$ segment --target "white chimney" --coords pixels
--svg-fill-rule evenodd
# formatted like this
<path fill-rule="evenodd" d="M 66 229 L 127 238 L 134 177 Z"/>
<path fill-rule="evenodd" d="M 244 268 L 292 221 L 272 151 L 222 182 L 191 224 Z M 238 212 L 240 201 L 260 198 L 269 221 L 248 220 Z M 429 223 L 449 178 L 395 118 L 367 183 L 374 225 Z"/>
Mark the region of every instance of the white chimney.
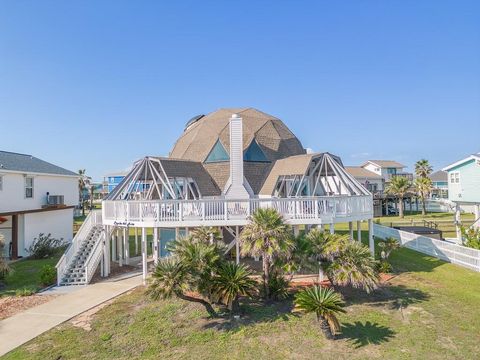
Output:
<path fill-rule="evenodd" d="M 230 130 L 230 178 L 226 185 L 224 192 L 227 198 L 238 199 L 250 198 L 249 193 L 244 185 L 243 158 L 243 121 L 237 114 L 233 114 L 230 120 L 229 126 Z"/>

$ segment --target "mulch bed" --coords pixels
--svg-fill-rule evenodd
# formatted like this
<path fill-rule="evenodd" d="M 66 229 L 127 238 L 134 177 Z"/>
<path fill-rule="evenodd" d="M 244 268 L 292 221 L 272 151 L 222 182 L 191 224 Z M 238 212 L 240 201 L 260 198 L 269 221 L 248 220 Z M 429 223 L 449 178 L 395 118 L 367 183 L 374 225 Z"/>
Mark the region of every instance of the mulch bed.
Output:
<path fill-rule="evenodd" d="M 32 295 L 30 296 L 25 296 L 21 297 L 17 296 L 10 296 L 0 297 L 0 320 L 10 317 L 18 313 L 47 302 L 59 295 Z"/>

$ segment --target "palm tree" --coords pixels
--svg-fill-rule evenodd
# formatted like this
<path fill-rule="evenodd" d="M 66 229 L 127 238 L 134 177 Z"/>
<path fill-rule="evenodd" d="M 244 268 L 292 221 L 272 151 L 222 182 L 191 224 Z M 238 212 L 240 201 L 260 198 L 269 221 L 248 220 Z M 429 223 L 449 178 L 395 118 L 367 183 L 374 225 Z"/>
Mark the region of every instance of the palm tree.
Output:
<path fill-rule="evenodd" d="M 307 255 L 318 262 L 319 270 L 319 282 L 321 282 L 324 273 L 329 276 L 327 271 L 328 266 L 340 253 L 345 245 L 349 242 L 348 235 L 332 234 L 326 232 L 317 228 L 313 228 L 306 236 L 308 247 Z M 333 279 L 329 279 L 333 286 Z"/>
<path fill-rule="evenodd" d="M 319 286 L 314 286 L 305 289 L 297 293 L 295 297 L 295 310 L 307 313 L 315 312 L 317 319 L 321 324 L 321 328 L 327 338 L 334 339 L 336 334 L 340 332 L 340 324 L 336 316 L 341 313 L 345 313 L 344 304 L 340 295 L 330 288 L 323 288 Z"/>
<path fill-rule="evenodd" d="M 77 171 L 79 176 L 78 183 L 79 197 L 80 203 L 82 207 L 82 215 L 85 216 L 84 192 L 87 187 L 89 186 L 90 182 L 85 169 L 81 169 Z"/>
<path fill-rule="evenodd" d="M 216 227 L 199 227 L 192 230 L 192 231 L 190 235 L 192 241 L 197 241 L 201 242 L 208 243 L 218 242 L 222 238 L 219 229 Z"/>
<path fill-rule="evenodd" d="M 404 217 L 403 202 L 404 197 L 411 185 L 409 180 L 407 178 L 399 176 L 394 176 L 391 180 L 389 184 L 387 185 L 386 192 L 390 194 L 395 195 L 398 199 L 399 211 L 399 215 L 402 219 Z"/>
<path fill-rule="evenodd" d="M 236 313 L 238 309 L 238 300 L 239 296 L 252 296 L 257 286 L 257 282 L 252 278 L 253 272 L 246 266 L 242 264 L 237 264 L 229 261 L 223 263 L 218 269 L 216 275 L 213 279 L 212 283 L 213 291 L 217 299 L 218 300 L 225 304 L 232 313 Z"/>
<path fill-rule="evenodd" d="M 416 190 L 422 201 L 422 215 L 425 216 L 426 214 L 426 207 L 425 200 L 428 195 L 432 190 L 432 182 L 430 178 L 426 177 L 417 177 L 415 180 L 414 185 Z"/>
<path fill-rule="evenodd" d="M 384 260 L 388 259 L 392 251 L 396 250 L 396 249 L 400 248 L 400 245 L 396 238 L 390 237 L 385 238 L 387 239 L 378 242 L 378 246 L 383 249 L 381 253 L 381 258 Z"/>
<path fill-rule="evenodd" d="M 365 290 L 368 293 L 377 288 L 379 277 L 376 267 L 377 263 L 371 254 L 368 247 L 358 242 L 348 242 L 337 257 L 332 262 L 327 270 L 335 285 L 348 286 Z"/>
<path fill-rule="evenodd" d="M 291 239 L 291 229 L 289 225 L 285 224 L 283 217 L 275 209 L 269 208 L 258 208 L 252 215 L 248 223 L 244 228 L 240 236 L 241 255 L 262 256 L 263 278 L 263 283 L 265 298 L 268 300 L 270 296 L 268 285 L 269 281 L 270 268 L 275 258 L 280 255 L 289 253 L 293 247 L 293 243 Z"/>
<path fill-rule="evenodd" d="M 209 314 L 213 317 L 217 316 L 216 312 L 210 302 L 202 298 L 192 296 L 187 293 L 191 288 L 190 284 L 193 280 L 186 267 L 182 263 L 179 258 L 173 256 L 159 261 L 152 275 L 152 279 L 146 293 L 154 300 L 163 299 L 169 299 L 174 295 L 183 300 L 199 303 L 203 305 Z"/>
<path fill-rule="evenodd" d="M 427 178 L 431 174 L 433 170 L 428 160 L 425 159 L 421 159 L 415 163 L 415 172 L 417 176 L 418 177 Z"/>

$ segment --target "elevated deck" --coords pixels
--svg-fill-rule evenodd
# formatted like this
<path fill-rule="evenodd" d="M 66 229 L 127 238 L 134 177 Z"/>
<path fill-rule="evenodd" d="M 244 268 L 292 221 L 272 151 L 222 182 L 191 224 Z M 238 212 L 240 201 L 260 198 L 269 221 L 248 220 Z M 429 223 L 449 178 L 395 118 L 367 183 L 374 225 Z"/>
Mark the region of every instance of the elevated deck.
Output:
<path fill-rule="evenodd" d="M 371 195 L 357 195 L 355 196 L 332 196 L 293 198 L 265 198 L 236 200 L 226 199 L 178 200 L 151 200 L 145 201 L 123 200 L 104 200 L 102 208 L 104 225 L 136 227 L 187 227 L 210 226 L 240 226 L 246 224 L 250 215 L 258 208 L 274 208 L 283 215 L 287 223 L 293 225 L 308 224 L 306 225 L 320 224 L 343 223 L 353 221 L 367 220 L 373 218 L 373 204 Z"/>

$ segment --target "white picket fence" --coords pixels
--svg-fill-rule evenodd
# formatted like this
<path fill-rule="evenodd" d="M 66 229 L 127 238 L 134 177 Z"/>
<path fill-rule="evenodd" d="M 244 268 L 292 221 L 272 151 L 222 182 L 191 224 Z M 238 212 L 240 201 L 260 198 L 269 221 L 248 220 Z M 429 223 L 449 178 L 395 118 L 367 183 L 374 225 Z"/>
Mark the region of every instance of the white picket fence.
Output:
<path fill-rule="evenodd" d="M 416 234 L 376 224 L 373 225 L 373 235 L 378 238 L 384 239 L 388 237 L 392 237 L 398 240 L 402 246 L 440 259 L 449 262 L 480 272 L 480 250 L 478 250 L 455 244 L 445 241 L 439 240 Z"/>

